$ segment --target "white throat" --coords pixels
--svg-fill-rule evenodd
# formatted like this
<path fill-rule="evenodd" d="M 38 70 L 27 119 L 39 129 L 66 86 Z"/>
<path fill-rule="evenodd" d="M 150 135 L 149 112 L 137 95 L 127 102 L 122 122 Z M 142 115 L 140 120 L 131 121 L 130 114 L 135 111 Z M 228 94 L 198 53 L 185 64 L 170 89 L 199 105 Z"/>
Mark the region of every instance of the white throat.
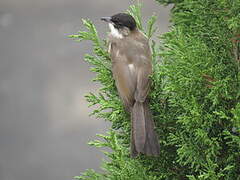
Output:
<path fill-rule="evenodd" d="M 110 33 L 113 37 L 121 39 L 123 38 L 123 35 L 118 31 L 120 30 L 116 29 L 112 23 L 109 23 L 109 27 L 111 32 Z"/>

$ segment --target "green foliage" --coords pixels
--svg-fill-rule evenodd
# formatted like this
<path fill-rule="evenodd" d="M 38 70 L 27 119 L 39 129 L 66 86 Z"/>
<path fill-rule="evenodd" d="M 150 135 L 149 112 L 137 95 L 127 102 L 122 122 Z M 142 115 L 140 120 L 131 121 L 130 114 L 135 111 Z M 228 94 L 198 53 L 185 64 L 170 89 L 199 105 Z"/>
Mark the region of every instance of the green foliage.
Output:
<path fill-rule="evenodd" d="M 237 39 L 239 35 L 239 21 L 240 1 L 216 0 L 217 1 L 203 0 L 186 0 L 182 1 L 176 1 L 172 10 L 172 20 L 173 26 L 171 31 L 165 34 L 162 38 L 164 46 L 161 55 L 163 62 L 161 68 L 161 72 L 167 81 L 162 90 L 168 93 L 169 110 L 173 115 L 176 121 L 176 129 L 168 134 L 168 142 L 176 147 L 176 161 L 185 171 L 183 177 L 190 179 L 240 179 L 240 158 L 239 115 L 239 94 L 240 90 L 239 71 L 239 49 L 235 52 L 239 42 Z M 159 0 L 159 2 L 166 3 L 166 1 Z"/>
<path fill-rule="evenodd" d="M 82 174 L 84 175 L 75 177 L 77 179 L 82 179 L 82 180 L 86 179 L 115 180 L 121 180 L 130 179 L 143 180 L 147 179 L 152 180 L 156 180 L 156 177 L 147 174 L 148 168 L 149 167 L 143 167 L 141 163 L 135 160 L 129 158 L 129 153 L 127 148 L 122 148 L 121 138 L 118 138 L 116 132 L 112 131 L 110 131 L 106 136 L 104 135 L 97 135 L 100 137 L 105 140 L 104 141 L 104 142 L 97 140 L 93 141 L 88 144 L 98 147 L 108 147 L 114 152 L 108 153 L 110 152 L 104 152 L 104 153 L 107 157 L 111 159 L 111 162 L 109 162 L 105 161 L 102 167 L 102 168 L 106 173 L 101 174 L 97 173 L 92 170 L 89 170 L 86 172 Z"/>
<path fill-rule="evenodd" d="M 162 179 L 171 180 L 187 179 L 196 180 L 205 179 L 214 180 L 222 179 L 227 180 L 240 179 L 240 75 L 239 71 L 240 53 L 240 0 L 156 0 L 165 5 L 174 3 L 171 20 L 173 24 L 170 32 L 164 34 L 161 38 L 162 43 L 151 41 L 153 64 L 152 84 L 150 96 L 150 103 L 156 125 L 156 130 L 159 136 L 161 152 L 158 158 L 142 156 L 132 160 L 129 155 L 130 127 L 130 116 L 125 112 L 116 90 L 110 68 L 111 64 L 105 41 L 100 39 L 93 23 L 89 20 L 82 20 L 87 30 L 70 36 L 78 41 L 89 40 L 93 42 L 93 55 L 86 55 L 84 60 L 92 65 L 91 71 L 96 73 L 95 81 L 101 82 L 102 86 L 98 93 L 91 93 L 86 96 L 90 106 L 98 105 L 92 114 L 99 118 L 105 119 L 111 122 L 112 126 L 107 135 L 98 135 L 102 140 L 95 140 L 88 144 L 97 147 L 108 147 L 112 151 L 103 153 L 110 159 L 102 163 L 103 173 L 98 173 L 93 170 L 89 170 L 76 177 L 76 179 L 105 180 L 154 180 Z M 139 28 L 150 38 L 157 32 L 154 25 L 157 16 L 151 16 L 145 29 L 141 20 L 141 4 L 130 6 L 127 12 L 135 17 Z"/>

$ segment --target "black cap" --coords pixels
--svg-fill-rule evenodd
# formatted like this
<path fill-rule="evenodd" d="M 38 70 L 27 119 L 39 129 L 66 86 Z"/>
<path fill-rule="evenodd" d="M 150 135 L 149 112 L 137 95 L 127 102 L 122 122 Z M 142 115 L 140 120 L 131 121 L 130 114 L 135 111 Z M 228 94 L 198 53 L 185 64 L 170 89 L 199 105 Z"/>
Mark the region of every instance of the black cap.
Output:
<path fill-rule="evenodd" d="M 115 28 L 120 29 L 124 27 L 128 27 L 131 31 L 132 30 L 136 29 L 136 22 L 134 18 L 130 15 L 125 13 L 120 13 L 116 14 L 110 17 L 102 17 L 101 20 L 108 22 L 112 22 Z"/>

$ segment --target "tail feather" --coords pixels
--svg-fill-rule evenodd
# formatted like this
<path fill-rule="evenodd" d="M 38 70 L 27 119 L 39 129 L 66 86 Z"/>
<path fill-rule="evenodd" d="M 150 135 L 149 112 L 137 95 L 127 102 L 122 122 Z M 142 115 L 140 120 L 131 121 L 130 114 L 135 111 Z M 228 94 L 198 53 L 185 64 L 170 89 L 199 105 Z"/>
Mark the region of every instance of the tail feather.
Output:
<path fill-rule="evenodd" d="M 145 121 L 147 132 L 147 139 L 145 145 L 145 150 L 146 154 L 156 156 L 160 155 L 159 154 L 160 148 L 157 134 L 154 129 L 155 126 L 154 123 L 151 112 L 150 111 L 149 107 L 147 102 L 144 103 L 145 115 Z"/>
<path fill-rule="evenodd" d="M 141 153 L 152 156 L 158 156 L 159 154 L 159 144 L 156 132 L 154 130 L 154 122 L 152 118 L 152 115 L 149 108 L 148 103 L 147 101 L 143 102 L 135 102 L 131 113 L 132 124 L 131 149 L 131 153 L 132 157 L 136 157 L 137 155 Z"/>

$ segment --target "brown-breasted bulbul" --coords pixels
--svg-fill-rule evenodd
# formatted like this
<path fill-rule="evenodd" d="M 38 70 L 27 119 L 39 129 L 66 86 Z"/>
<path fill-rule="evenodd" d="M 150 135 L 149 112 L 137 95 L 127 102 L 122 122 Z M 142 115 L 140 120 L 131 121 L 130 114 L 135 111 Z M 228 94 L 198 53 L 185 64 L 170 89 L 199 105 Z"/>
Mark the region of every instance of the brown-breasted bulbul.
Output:
<path fill-rule="evenodd" d="M 154 122 L 150 111 L 147 97 L 150 89 L 150 76 L 152 72 L 151 53 L 147 37 L 137 28 L 135 20 L 130 14 L 120 13 L 109 17 L 102 17 L 101 19 L 109 24 L 110 32 L 108 36 L 109 50 L 112 63 L 112 71 L 117 89 L 127 111 L 129 111 L 131 115 L 131 156 L 135 157 L 140 153 L 152 156 L 159 156 L 159 143 L 157 135 L 154 129 Z"/>

